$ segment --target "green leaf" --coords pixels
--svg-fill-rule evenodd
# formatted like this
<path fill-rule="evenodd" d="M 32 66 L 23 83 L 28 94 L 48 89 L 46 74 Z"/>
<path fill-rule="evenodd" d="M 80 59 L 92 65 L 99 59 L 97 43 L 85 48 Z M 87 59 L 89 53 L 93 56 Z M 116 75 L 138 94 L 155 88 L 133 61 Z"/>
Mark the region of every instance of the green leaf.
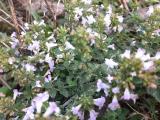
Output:
<path fill-rule="evenodd" d="M 59 93 L 66 97 L 70 96 L 69 95 L 68 91 L 66 89 L 62 89 L 58 92 L 61 92 Z"/>
<path fill-rule="evenodd" d="M 149 88 L 147 90 L 148 94 L 149 94 L 155 98 L 159 103 L 160 101 L 160 88 L 155 89 Z"/>
<path fill-rule="evenodd" d="M 53 88 L 49 90 L 49 93 L 51 97 L 55 97 L 57 93 L 57 90 L 54 88 Z"/>
<path fill-rule="evenodd" d="M 1 89 L 0 87 L 0 93 L 2 93 L 7 96 L 7 95 L 11 94 L 11 90 L 6 87 L 2 87 Z"/>

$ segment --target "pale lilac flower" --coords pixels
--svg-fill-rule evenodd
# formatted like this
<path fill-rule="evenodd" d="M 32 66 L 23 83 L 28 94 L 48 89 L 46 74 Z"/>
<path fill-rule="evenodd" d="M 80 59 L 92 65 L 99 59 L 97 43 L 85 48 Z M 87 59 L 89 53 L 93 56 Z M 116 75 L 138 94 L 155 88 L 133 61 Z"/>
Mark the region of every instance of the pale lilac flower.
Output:
<path fill-rule="evenodd" d="M 37 95 L 32 101 L 32 105 L 35 106 L 35 107 L 37 111 L 37 113 L 41 113 L 41 108 L 43 104 L 43 102 L 47 101 L 49 99 L 49 95 L 48 92 L 43 92 L 45 93 L 41 93 L 37 94 Z"/>
<path fill-rule="evenodd" d="M 126 87 L 124 92 L 124 96 L 123 94 L 122 99 L 126 100 L 130 100 L 131 98 L 131 94 L 128 88 L 129 87 Z"/>
<path fill-rule="evenodd" d="M 77 115 L 80 110 L 81 106 L 81 104 L 75 107 L 72 107 L 72 110 L 71 110 L 74 115 Z"/>
<path fill-rule="evenodd" d="M 19 41 L 16 37 L 16 32 L 13 32 L 11 36 L 11 40 L 10 45 L 11 43 L 11 48 L 13 48 L 13 49 L 17 47 L 19 45 Z"/>
<path fill-rule="evenodd" d="M 66 51 L 67 50 L 71 49 L 72 50 L 76 49 L 75 48 L 70 42 L 66 41 L 65 44 L 66 49 L 65 47 Z"/>
<path fill-rule="evenodd" d="M 111 81 L 114 80 L 114 77 L 109 74 L 108 73 L 107 79 L 109 83 L 113 82 Z"/>
<path fill-rule="evenodd" d="M 82 22 L 80 23 L 84 26 L 86 26 L 87 20 L 85 17 L 82 17 Z"/>
<path fill-rule="evenodd" d="M 114 94 L 118 94 L 120 91 L 119 87 L 114 87 L 113 89 L 112 87 L 112 91 Z"/>
<path fill-rule="evenodd" d="M 25 71 L 31 72 L 32 71 L 36 71 L 36 70 L 35 66 L 28 63 L 22 66 L 27 70 Z"/>
<path fill-rule="evenodd" d="M 159 60 L 160 58 L 160 52 L 157 52 L 154 58 L 154 59 Z"/>
<path fill-rule="evenodd" d="M 102 108 L 106 100 L 105 101 L 105 97 L 101 96 L 100 98 L 94 99 L 94 105 L 98 106 L 100 110 Z"/>
<path fill-rule="evenodd" d="M 45 78 L 45 82 L 49 82 L 53 79 L 52 78 L 51 74 L 48 74 Z"/>
<path fill-rule="evenodd" d="M 92 2 L 92 0 L 82 0 L 80 1 L 87 5 L 90 5 Z"/>
<path fill-rule="evenodd" d="M 51 48 L 58 46 L 57 45 L 57 43 L 51 42 L 46 42 L 46 44 L 48 51 L 49 52 Z"/>
<path fill-rule="evenodd" d="M 107 13 L 104 18 L 104 20 L 106 27 L 109 27 L 111 23 L 111 15 Z"/>
<path fill-rule="evenodd" d="M 107 97 L 108 95 L 108 89 L 111 87 L 107 84 L 103 83 L 101 79 L 100 78 L 97 82 L 97 92 L 100 92 L 102 89 Z"/>
<path fill-rule="evenodd" d="M 140 48 L 139 48 L 136 53 L 135 57 L 141 60 L 141 61 L 145 61 L 150 59 L 150 57 L 151 59 L 150 54 L 145 54 L 146 51 L 144 49 Z"/>
<path fill-rule="evenodd" d="M 84 120 L 84 112 L 83 112 L 80 110 L 81 106 L 81 104 L 75 107 L 72 107 L 72 110 L 71 110 L 73 114 L 74 115 L 78 116 L 80 120 Z"/>
<path fill-rule="evenodd" d="M 154 10 L 153 6 L 149 6 L 148 10 L 146 14 L 146 15 L 151 16 L 151 15 L 154 11 Z"/>
<path fill-rule="evenodd" d="M 60 109 L 55 102 L 49 102 L 49 106 L 46 111 L 43 115 L 44 118 L 45 116 L 45 118 L 50 116 L 51 114 L 55 112 L 57 114 L 61 113 L 60 112 Z"/>
<path fill-rule="evenodd" d="M 48 53 L 45 57 L 45 62 L 47 62 L 49 66 L 51 73 L 54 69 L 54 60 L 51 59 L 53 58 L 49 56 L 49 55 Z"/>
<path fill-rule="evenodd" d="M 26 113 L 24 117 L 23 116 L 23 120 L 29 120 L 34 119 L 34 107 L 32 106 L 29 107 L 22 110 L 23 111 Z"/>
<path fill-rule="evenodd" d="M 36 85 L 33 87 L 40 87 L 38 88 L 42 87 L 39 80 L 37 82 L 36 80 Z"/>
<path fill-rule="evenodd" d="M 96 21 L 94 17 L 92 16 L 94 15 L 85 16 L 87 17 L 87 22 L 89 25 L 95 23 Z"/>
<path fill-rule="evenodd" d="M 119 63 L 114 62 L 113 59 L 107 59 L 106 57 L 105 62 L 105 63 L 109 68 L 113 68 L 119 65 L 117 64 Z"/>
<path fill-rule="evenodd" d="M 77 22 L 83 14 L 82 11 L 83 13 L 83 8 L 76 7 L 74 10 L 75 15 L 74 18 Z"/>
<path fill-rule="evenodd" d="M 122 58 L 125 58 L 130 59 L 130 50 L 124 50 L 126 51 L 122 54 L 121 55 Z"/>
<path fill-rule="evenodd" d="M 96 119 L 98 115 L 97 111 L 96 113 L 95 110 L 91 110 L 90 113 L 90 118 L 87 120 L 96 120 Z"/>
<path fill-rule="evenodd" d="M 141 59 L 139 58 L 143 57 L 146 51 L 143 49 L 142 48 L 138 48 L 137 52 L 136 53 L 135 57 Z"/>
<path fill-rule="evenodd" d="M 40 49 L 40 42 L 38 41 L 32 41 L 32 45 L 31 43 L 28 47 L 28 50 L 30 50 L 34 52 L 36 55 L 39 51 Z"/>
<path fill-rule="evenodd" d="M 108 48 L 113 49 L 111 50 L 115 50 L 115 45 L 113 44 L 109 45 L 108 44 Z"/>
<path fill-rule="evenodd" d="M 115 110 L 121 107 L 120 106 L 119 104 L 116 96 L 114 96 L 111 103 L 108 105 L 108 109 L 109 108 L 114 111 Z"/>
<path fill-rule="evenodd" d="M 83 8 L 76 7 L 74 10 L 74 13 L 79 16 L 82 16 L 83 14 Z"/>
<path fill-rule="evenodd" d="M 16 100 L 17 96 L 19 96 L 23 93 L 22 92 L 18 92 L 17 88 L 16 90 L 15 88 L 13 91 L 13 100 Z"/>
<path fill-rule="evenodd" d="M 146 61 L 148 62 L 143 62 L 143 68 L 141 68 L 145 71 L 150 70 L 154 68 L 154 62 L 152 61 Z"/>

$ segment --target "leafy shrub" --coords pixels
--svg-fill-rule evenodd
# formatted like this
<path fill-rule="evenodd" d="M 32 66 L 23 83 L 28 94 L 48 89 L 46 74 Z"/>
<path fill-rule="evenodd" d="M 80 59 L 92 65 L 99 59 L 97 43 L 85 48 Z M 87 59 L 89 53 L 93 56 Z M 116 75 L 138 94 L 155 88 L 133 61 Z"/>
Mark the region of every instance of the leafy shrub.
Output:
<path fill-rule="evenodd" d="M 5 36 L 1 41 L 0 56 L 0 67 L 3 74 L 1 80 L 3 86 L 0 90 L 2 98 L 0 98 L 0 111 L 5 119 L 11 119 L 13 118 L 26 120 L 31 119 L 43 119 L 47 118 L 56 119 L 68 119 L 72 120 L 83 119 L 95 120 L 96 118 L 102 120 L 110 120 L 139 119 L 143 118 L 148 119 L 158 119 L 158 115 L 155 112 L 160 101 L 159 88 L 159 73 L 160 65 L 159 38 L 159 9 L 155 9 L 151 6 L 146 13 L 147 17 L 145 21 L 137 13 L 136 6 L 129 15 L 125 16 L 126 12 L 122 7 L 117 8 L 117 2 L 99 1 L 84 0 L 78 1 L 74 0 L 72 4 L 65 2 L 66 10 L 63 22 L 55 27 L 49 21 L 37 20 L 30 24 L 24 23 L 24 30 L 22 31 L 19 40 L 15 32 L 9 37 Z M 140 6 L 134 3 L 129 3 L 130 6 L 134 5 Z"/>

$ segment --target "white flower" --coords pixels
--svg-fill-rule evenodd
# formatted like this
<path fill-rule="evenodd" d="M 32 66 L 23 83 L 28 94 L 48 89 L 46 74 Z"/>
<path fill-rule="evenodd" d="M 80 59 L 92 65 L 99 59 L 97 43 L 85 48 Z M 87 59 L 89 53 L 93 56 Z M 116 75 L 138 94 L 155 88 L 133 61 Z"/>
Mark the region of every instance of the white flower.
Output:
<path fill-rule="evenodd" d="M 10 45 L 11 43 L 11 48 L 13 48 L 13 49 L 17 47 L 18 46 L 20 42 L 19 41 L 16 37 L 17 36 L 15 32 L 14 31 L 11 35 L 11 40 Z"/>
<path fill-rule="evenodd" d="M 15 61 L 15 58 L 14 57 L 10 57 L 8 60 L 8 63 L 12 65 Z"/>
<path fill-rule="evenodd" d="M 72 50 L 76 49 L 75 48 L 70 42 L 66 41 L 65 44 L 66 49 L 65 47 L 66 51 L 67 50 L 71 49 Z"/>
<path fill-rule="evenodd" d="M 113 68 L 119 65 L 117 64 L 119 63 L 114 62 L 113 59 L 107 59 L 106 57 L 105 62 L 105 63 L 109 68 Z"/>
<path fill-rule="evenodd" d="M 113 89 L 112 87 L 112 91 L 114 94 L 118 94 L 120 92 L 119 87 L 114 87 Z"/>
<path fill-rule="evenodd" d="M 23 116 L 23 120 L 29 120 L 34 119 L 34 107 L 32 106 L 29 107 L 22 110 L 23 111 L 26 113 L 24 117 Z"/>
<path fill-rule="evenodd" d="M 40 49 L 40 42 L 38 41 L 32 41 L 32 45 L 31 43 L 28 47 L 28 50 L 30 50 L 34 52 L 36 55 L 39 51 Z"/>
<path fill-rule="evenodd" d="M 103 106 L 106 100 L 105 101 L 105 97 L 101 96 L 100 98 L 94 99 L 94 104 L 99 107 L 100 110 Z"/>
<path fill-rule="evenodd" d="M 131 94 L 128 88 L 129 87 L 125 88 L 124 95 L 123 94 L 122 99 L 126 100 L 130 100 L 131 98 Z"/>
<path fill-rule="evenodd" d="M 74 13 L 80 16 L 84 15 L 83 14 L 83 8 L 76 7 L 74 10 Z"/>
<path fill-rule="evenodd" d="M 82 17 L 82 22 L 80 23 L 84 26 L 86 26 L 87 20 L 85 17 Z"/>
<path fill-rule="evenodd" d="M 114 78 L 114 77 L 109 74 L 108 73 L 107 79 L 110 84 Z"/>
<path fill-rule="evenodd" d="M 104 20 L 106 27 L 109 27 L 111 23 L 111 15 L 107 13 L 104 18 Z"/>
<path fill-rule="evenodd" d="M 120 106 L 119 104 L 116 96 L 114 96 L 111 103 L 108 105 L 108 109 L 109 108 L 114 111 L 115 110 L 121 107 Z"/>
<path fill-rule="evenodd" d="M 24 28 L 27 30 L 29 30 L 29 24 L 28 23 L 24 23 Z"/>
<path fill-rule="evenodd" d="M 49 66 L 51 73 L 54 69 L 54 60 L 51 59 L 53 58 L 49 56 L 49 55 L 48 53 L 45 57 L 45 62 L 47 62 Z"/>
<path fill-rule="evenodd" d="M 35 66 L 28 63 L 22 66 L 27 70 L 25 71 L 31 72 L 32 71 L 36 71 L 36 70 Z"/>
<path fill-rule="evenodd" d="M 154 11 L 154 10 L 153 6 L 149 6 L 148 10 L 146 14 L 146 15 L 151 16 L 151 15 Z"/>
<path fill-rule="evenodd" d="M 130 45 L 133 46 L 137 45 L 136 44 L 136 41 L 132 41 Z"/>
<path fill-rule="evenodd" d="M 44 118 L 45 116 L 45 118 L 50 116 L 51 114 L 55 112 L 57 114 L 61 113 L 60 112 L 60 109 L 55 102 L 49 102 L 49 106 L 46 111 L 43 115 Z"/>
<path fill-rule="evenodd" d="M 117 28 L 119 33 L 123 30 L 123 26 L 122 25 L 118 25 Z"/>
<path fill-rule="evenodd" d="M 15 88 L 13 91 L 13 100 L 16 100 L 17 96 L 19 96 L 23 93 L 22 92 L 18 92 L 17 88 L 16 90 Z"/>
<path fill-rule="evenodd" d="M 88 4 L 89 6 L 92 2 L 92 0 L 81 0 L 81 2 L 82 2 L 87 5 Z"/>
<path fill-rule="evenodd" d="M 132 77 L 137 76 L 137 73 L 135 72 L 131 72 L 130 74 Z"/>
<path fill-rule="evenodd" d="M 57 45 L 57 43 L 51 42 L 46 42 L 46 44 L 48 51 L 49 52 L 51 48 L 58 46 Z"/>
<path fill-rule="evenodd" d="M 113 44 L 109 45 L 108 44 L 108 48 L 113 49 L 111 50 L 115 50 L 115 45 Z"/>
<path fill-rule="evenodd" d="M 87 17 L 87 22 L 89 25 L 95 23 L 96 21 L 94 17 L 92 16 L 94 15 L 85 16 Z"/>
<path fill-rule="evenodd" d="M 118 21 L 121 23 L 122 23 L 124 18 L 122 17 L 124 16 L 117 16 Z"/>
<path fill-rule="evenodd" d="M 122 54 L 121 55 L 122 58 L 126 58 L 130 59 L 130 50 L 124 50 L 126 51 Z"/>
<path fill-rule="evenodd" d="M 143 69 L 144 71 L 151 70 L 153 68 L 154 64 L 154 62 L 152 61 L 146 61 L 148 62 L 143 62 Z"/>
<path fill-rule="evenodd" d="M 150 59 L 150 54 L 145 54 L 146 51 L 144 49 L 140 48 L 139 48 L 136 53 L 135 57 L 141 60 L 141 61 L 145 61 Z"/>
<path fill-rule="evenodd" d="M 32 105 L 35 106 L 35 107 L 37 111 L 37 113 L 41 113 L 41 108 L 43 104 L 43 102 L 47 101 L 49 99 L 49 95 L 48 92 L 43 92 L 45 93 L 41 93 L 37 94 L 37 95 L 32 101 Z"/>
<path fill-rule="evenodd" d="M 96 120 L 96 119 L 98 115 L 97 111 L 96 113 L 95 110 L 91 110 L 90 113 L 90 118 L 87 120 Z"/>
<path fill-rule="evenodd" d="M 154 58 L 154 59 L 159 60 L 160 58 L 160 52 L 157 52 Z"/>
<path fill-rule="evenodd" d="M 101 79 L 100 78 L 97 82 L 97 92 L 100 92 L 102 89 L 107 97 L 108 95 L 108 89 L 111 87 L 107 84 L 103 83 Z"/>
<path fill-rule="evenodd" d="M 40 81 L 36 81 L 36 85 L 33 87 L 42 87 L 40 83 Z"/>

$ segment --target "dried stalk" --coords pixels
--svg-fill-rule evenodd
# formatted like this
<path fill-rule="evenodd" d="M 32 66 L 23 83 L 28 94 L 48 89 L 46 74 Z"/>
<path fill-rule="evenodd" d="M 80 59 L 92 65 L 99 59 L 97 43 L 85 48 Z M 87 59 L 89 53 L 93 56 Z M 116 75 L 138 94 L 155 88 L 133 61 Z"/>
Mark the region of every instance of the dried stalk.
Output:
<path fill-rule="evenodd" d="M 22 43 L 21 37 L 20 36 L 20 32 L 19 25 L 17 20 L 16 13 L 14 7 L 13 1 L 12 0 L 8 0 L 9 5 L 11 12 L 12 20 L 14 24 L 14 28 L 16 29 L 17 35 L 18 40 L 19 38 L 20 43 Z"/>
<path fill-rule="evenodd" d="M 54 12 L 52 11 L 51 7 L 48 2 L 48 0 L 44 0 L 46 5 L 47 5 L 47 7 L 49 11 L 52 15 L 54 26 L 56 26 L 56 16 Z"/>

